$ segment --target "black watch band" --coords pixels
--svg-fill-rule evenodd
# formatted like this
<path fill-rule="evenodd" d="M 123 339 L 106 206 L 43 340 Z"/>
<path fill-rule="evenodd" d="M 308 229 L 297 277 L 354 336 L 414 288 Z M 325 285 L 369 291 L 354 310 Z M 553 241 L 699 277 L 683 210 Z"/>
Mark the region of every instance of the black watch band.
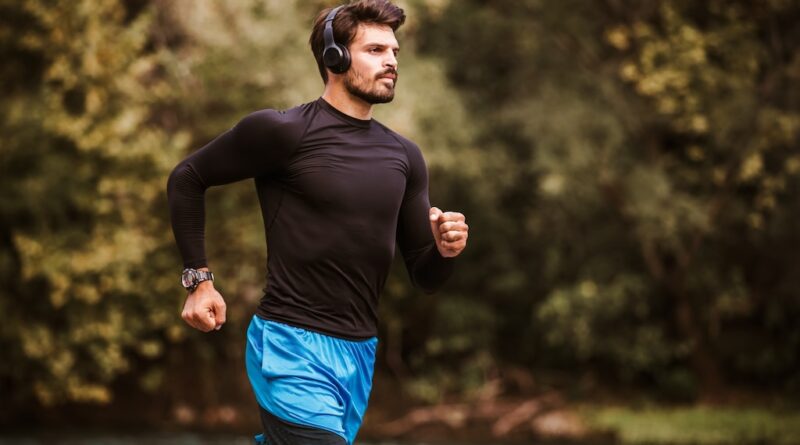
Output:
<path fill-rule="evenodd" d="M 214 276 L 212 272 L 208 271 L 197 270 L 192 268 L 185 268 L 181 275 L 181 283 L 184 288 L 191 293 L 195 290 L 200 283 L 204 281 L 214 281 Z"/>

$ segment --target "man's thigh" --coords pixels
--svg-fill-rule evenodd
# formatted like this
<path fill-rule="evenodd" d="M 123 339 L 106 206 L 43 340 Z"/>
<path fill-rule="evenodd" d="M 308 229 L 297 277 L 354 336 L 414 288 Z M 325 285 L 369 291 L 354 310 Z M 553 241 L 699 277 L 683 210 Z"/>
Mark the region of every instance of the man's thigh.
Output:
<path fill-rule="evenodd" d="M 260 407 L 261 419 L 264 431 L 264 445 L 346 445 L 347 443 L 344 438 L 332 432 L 316 428 L 290 423 L 276 417 L 264 409 Z"/>

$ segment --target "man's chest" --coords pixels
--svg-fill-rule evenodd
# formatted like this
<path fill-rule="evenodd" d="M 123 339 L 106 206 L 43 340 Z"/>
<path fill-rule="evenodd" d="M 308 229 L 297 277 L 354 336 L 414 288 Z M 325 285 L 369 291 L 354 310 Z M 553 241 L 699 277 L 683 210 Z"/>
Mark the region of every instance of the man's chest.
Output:
<path fill-rule="evenodd" d="M 403 147 L 374 140 L 354 141 L 328 140 L 322 141 L 309 141 L 299 147 L 287 162 L 283 177 L 284 187 L 305 201 L 307 205 L 333 212 L 358 212 L 367 213 L 375 217 L 395 217 L 405 193 L 408 170 L 408 161 Z"/>

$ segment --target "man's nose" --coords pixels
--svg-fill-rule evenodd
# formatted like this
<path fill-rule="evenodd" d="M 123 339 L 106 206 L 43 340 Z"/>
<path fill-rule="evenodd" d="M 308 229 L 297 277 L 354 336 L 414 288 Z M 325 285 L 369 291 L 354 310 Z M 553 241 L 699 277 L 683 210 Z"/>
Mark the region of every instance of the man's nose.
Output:
<path fill-rule="evenodd" d="M 384 61 L 384 66 L 386 67 L 390 67 L 396 70 L 398 65 L 398 62 L 396 56 L 392 53 L 390 52 L 386 59 Z"/>

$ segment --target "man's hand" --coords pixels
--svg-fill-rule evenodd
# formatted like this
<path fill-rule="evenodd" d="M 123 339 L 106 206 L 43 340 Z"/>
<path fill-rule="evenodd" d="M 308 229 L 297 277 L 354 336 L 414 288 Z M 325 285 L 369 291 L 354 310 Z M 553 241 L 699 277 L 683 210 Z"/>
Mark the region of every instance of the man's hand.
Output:
<path fill-rule="evenodd" d="M 444 257 L 454 257 L 460 254 L 466 246 L 469 226 L 465 222 L 465 216 L 458 212 L 442 212 L 438 207 L 432 207 L 429 212 L 431 227 L 439 253 Z"/>
<path fill-rule="evenodd" d="M 202 281 L 193 292 L 188 295 L 182 312 L 182 317 L 188 324 L 194 328 L 204 332 L 209 332 L 215 329 L 219 330 L 226 320 L 226 305 L 221 295 L 213 286 L 213 281 Z"/>

